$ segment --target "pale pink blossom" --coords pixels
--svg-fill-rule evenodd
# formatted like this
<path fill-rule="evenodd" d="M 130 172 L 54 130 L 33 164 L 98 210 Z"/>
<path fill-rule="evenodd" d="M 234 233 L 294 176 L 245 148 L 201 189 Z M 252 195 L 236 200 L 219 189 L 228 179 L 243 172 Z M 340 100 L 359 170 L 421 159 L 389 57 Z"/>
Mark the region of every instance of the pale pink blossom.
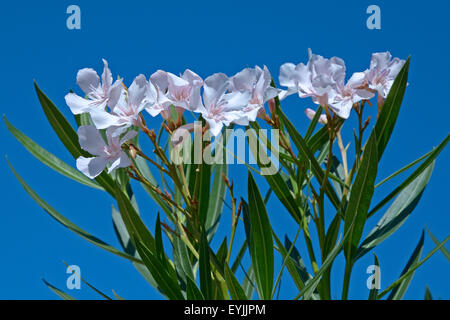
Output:
<path fill-rule="evenodd" d="M 97 110 L 104 110 L 107 106 L 112 108 L 117 104 L 122 92 L 122 84 L 121 80 L 116 80 L 113 84 L 113 78 L 110 70 L 107 61 L 103 58 L 104 68 L 103 73 L 101 77 L 101 81 L 96 71 L 90 68 L 85 68 L 78 71 L 77 78 L 77 83 L 86 95 L 87 99 L 79 96 L 74 93 L 70 93 L 65 96 L 66 103 L 70 108 L 73 114 L 80 114 Z"/>
<path fill-rule="evenodd" d="M 95 157 L 79 157 L 76 161 L 76 165 L 79 170 L 88 177 L 92 179 L 96 178 L 108 165 L 108 173 L 109 173 L 118 168 L 128 167 L 131 163 L 126 153 L 122 149 L 122 144 L 131 139 L 138 133 L 135 131 L 130 131 L 121 138 L 113 135 L 115 128 L 111 127 L 106 130 L 106 138 L 107 142 L 103 139 L 99 131 L 93 126 L 81 126 L 78 130 L 79 143 L 81 147 Z"/>

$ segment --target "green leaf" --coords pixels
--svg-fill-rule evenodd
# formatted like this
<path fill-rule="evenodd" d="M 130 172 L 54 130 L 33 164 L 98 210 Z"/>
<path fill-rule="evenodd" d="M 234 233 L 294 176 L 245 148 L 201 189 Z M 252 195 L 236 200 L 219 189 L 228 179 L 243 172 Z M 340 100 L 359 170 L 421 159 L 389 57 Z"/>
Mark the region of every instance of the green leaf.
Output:
<path fill-rule="evenodd" d="M 227 176 L 228 169 L 227 164 L 213 164 L 214 175 L 211 193 L 209 200 L 206 219 L 205 226 L 209 240 L 211 240 L 216 231 L 219 224 L 220 217 L 223 210 L 224 201 L 226 194 L 226 185 L 224 180 L 223 175 Z"/>
<path fill-rule="evenodd" d="M 121 216 L 119 212 L 112 206 L 112 214 L 113 226 L 116 233 L 118 239 L 122 247 L 126 253 L 130 255 L 135 257 L 141 261 L 140 257 L 131 240 L 125 225 Z M 144 278 L 150 285 L 157 289 L 157 284 L 150 273 L 146 267 L 142 262 L 140 263 L 132 262 L 134 266 L 137 270 Z"/>
<path fill-rule="evenodd" d="M 78 273 L 78 275 L 83 283 L 84 283 L 90 288 L 98 294 L 107 300 L 112 300 L 112 298 L 111 298 L 100 290 L 96 288 L 96 287 L 92 285 L 82 277 Z M 66 266 L 66 267 L 70 268 L 70 266 L 66 263 L 63 260 L 63 262 Z M 74 272 L 75 274 L 75 271 Z"/>
<path fill-rule="evenodd" d="M 242 245 L 232 265 L 231 270 L 235 273 L 238 267 L 241 263 L 242 259 L 245 254 L 248 244 L 247 240 L 245 240 Z"/>
<path fill-rule="evenodd" d="M 119 210 L 124 223 L 127 229 L 129 235 L 135 246 L 137 241 L 141 241 L 143 245 L 147 248 L 153 253 L 155 252 L 155 241 L 151 233 L 145 225 L 136 211 L 128 197 L 120 188 L 119 184 L 116 184 L 116 198 Z"/>
<path fill-rule="evenodd" d="M 401 284 L 402 282 L 415 272 L 415 270 L 425 263 L 431 256 L 443 247 L 450 238 L 450 236 L 447 236 L 446 239 L 437 246 L 431 251 L 428 254 L 425 258 L 415 263 L 410 267 L 408 271 L 403 274 L 400 278 L 395 281 L 382 292 L 378 295 L 378 299 L 380 299 L 390 291 L 394 288 Z"/>
<path fill-rule="evenodd" d="M 388 300 L 401 300 L 406 292 L 413 277 L 414 273 L 413 271 L 412 273 L 403 279 L 399 284 L 399 285 L 394 288 L 393 289 L 388 298 Z M 410 270 L 413 265 L 415 265 L 420 258 L 422 253 L 424 241 L 424 233 L 423 231 L 419 242 L 401 274 L 402 277 L 405 274 Z"/>
<path fill-rule="evenodd" d="M 201 291 L 205 298 L 205 299 L 209 300 L 213 298 L 213 287 L 212 283 L 210 262 L 209 251 L 209 246 L 207 238 L 204 230 L 201 235 L 200 243 L 199 256 L 199 263 L 200 281 L 200 285 Z"/>
<path fill-rule="evenodd" d="M 81 156 L 90 157 L 89 153 L 81 149 L 78 140 L 78 135 L 64 116 L 47 96 L 41 91 L 36 82 L 34 82 L 36 92 L 44 112 L 48 120 L 58 137 L 75 159 Z M 111 177 L 106 172 L 102 172 L 95 180 L 109 193 L 114 197 L 114 183 Z"/>
<path fill-rule="evenodd" d="M 175 236 L 172 241 L 173 249 L 174 253 L 173 258 L 175 265 L 182 279 L 187 282 L 186 277 L 192 279 L 190 280 L 195 281 L 193 270 L 188 250 L 185 244 L 181 238 L 177 236 Z M 180 231 L 177 227 L 176 231 L 178 232 Z"/>
<path fill-rule="evenodd" d="M 285 207 L 297 223 L 300 223 L 302 215 L 298 206 L 285 180 L 281 175 L 280 171 L 275 172 L 277 173 L 262 175 L 266 180 L 270 186 L 272 191 L 274 192 L 280 201 Z M 254 158 L 257 159 L 258 165 L 261 169 L 265 166 L 261 164 L 261 157 L 267 159 L 269 158 L 267 154 L 264 150 L 264 147 L 257 137 L 253 130 L 249 130 L 247 131 L 249 142 L 254 141 L 259 144 L 259 148 L 251 148 Z M 256 125 L 256 129 L 260 128 Z"/>
<path fill-rule="evenodd" d="M 255 273 L 252 265 L 250 265 L 246 271 L 242 268 L 244 273 L 244 277 L 242 285 L 242 287 L 248 300 L 252 300 L 254 294 L 255 288 L 255 284 L 254 284 L 256 280 L 255 277 Z"/>
<path fill-rule="evenodd" d="M 430 166 L 417 177 L 409 186 L 402 190 L 398 196 L 377 224 L 369 233 L 366 238 L 361 244 L 357 251 L 355 259 L 358 259 L 364 255 L 369 251 L 394 233 L 406 220 L 415 208 L 418 203 L 431 176 L 434 165 L 434 161 Z"/>
<path fill-rule="evenodd" d="M 404 94 L 406 89 L 408 77 L 408 71 L 410 62 L 410 58 L 409 56 L 404 65 L 398 74 L 392 86 L 379 114 L 374 130 L 377 138 L 378 154 L 378 160 L 380 160 L 392 133 L 399 113 Z"/>
<path fill-rule="evenodd" d="M 304 284 L 305 282 L 312 278 L 310 274 L 309 274 L 299 252 L 295 246 L 294 246 L 290 254 L 291 259 L 294 263 L 294 265 L 301 278 Z M 284 245 L 286 249 L 290 248 L 292 244 L 292 243 L 287 235 L 285 235 L 285 240 L 284 238 L 285 245 Z"/>
<path fill-rule="evenodd" d="M 405 188 L 411 183 L 426 169 L 431 165 L 434 160 L 446 146 L 450 139 L 450 133 L 439 145 L 438 147 L 434 148 L 430 154 L 424 162 L 406 179 L 396 188 L 369 212 L 369 217 L 371 216 L 392 199 Z"/>
<path fill-rule="evenodd" d="M 327 271 L 331 266 L 336 257 L 342 249 L 344 241 L 347 239 L 350 233 L 350 229 L 344 236 L 343 240 L 335 245 L 335 246 L 331 251 L 328 256 L 323 262 L 319 270 L 314 276 L 314 277 L 309 280 L 305 283 L 305 287 L 303 289 L 294 299 L 295 300 L 301 298 L 302 296 L 304 300 L 308 300 L 312 298 L 317 287 L 322 277 Z"/>
<path fill-rule="evenodd" d="M 249 239 L 249 249 L 253 267 L 255 274 L 258 293 L 261 299 L 270 300 L 272 294 L 274 271 L 274 252 L 272 234 L 272 230 L 262 196 L 250 171 L 248 172 L 248 196 L 249 198 L 248 211 L 244 220 L 247 225 L 249 232 L 246 239 Z"/>
<path fill-rule="evenodd" d="M 284 113 L 283 114 L 280 109 L 280 114 L 283 119 L 284 123 L 289 134 L 291 138 L 298 150 L 305 159 L 310 162 L 311 169 L 317 180 L 321 183 L 324 179 L 324 173 L 320 165 L 316 159 L 312 150 L 301 136 L 300 134 L 289 120 Z M 340 201 L 335 192 L 328 179 L 326 179 L 324 190 L 335 208 L 339 208 Z"/>
<path fill-rule="evenodd" d="M 424 300 L 433 300 L 433 298 L 431 292 L 428 287 L 429 286 L 426 286 L 424 298 Z"/>
<path fill-rule="evenodd" d="M 432 240 L 436 245 L 440 245 L 440 241 L 434 236 L 428 228 L 426 228 L 427 232 Z M 443 245 L 441 248 L 441 251 L 446 258 L 450 261 L 450 253 Z"/>
<path fill-rule="evenodd" d="M 198 288 L 196 284 L 192 279 L 188 278 L 187 279 L 186 286 L 186 290 L 187 300 L 204 300 L 203 294 L 201 292 Z"/>
<path fill-rule="evenodd" d="M 273 237 L 277 245 L 279 251 L 284 261 L 286 261 L 286 267 L 294 282 L 298 290 L 302 290 L 305 286 L 302 274 L 303 270 L 302 266 L 298 264 L 298 262 L 293 258 L 293 254 L 294 250 L 291 251 L 291 255 L 288 256 L 288 250 L 284 247 L 282 243 L 276 235 L 277 234 L 273 233 Z"/>
<path fill-rule="evenodd" d="M 184 297 L 182 293 L 178 281 L 177 283 L 176 273 L 172 266 L 168 265 L 166 269 L 159 259 L 153 254 L 151 250 L 147 247 L 138 239 L 136 239 L 135 245 L 143 261 L 147 267 L 163 293 L 166 297 L 172 300 L 184 300 Z"/>
<path fill-rule="evenodd" d="M 75 298 L 59 289 L 55 287 L 49 283 L 44 279 L 42 279 L 42 280 L 48 288 L 49 288 L 56 294 L 64 300 L 76 300 Z"/>
<path fill-rule="evenodd" d="M 37 144 L 31 139 L 24 134 L 10 123 L 4 115 L 4 120 L 6 125 L 8 129 L 19 142 L 35 157 L 40 161 L 57 172 L 75 181 L 80 183 L 97 189 L 104 190 L 103 188 L 99 186 L 96 182 L 88 178 L 80 172 L 67 164 Z"/>
<path fill-rule="evenodd" d="M 368 300 L 377 300 L 377 297 L 379 289 L 375 287 L 371 289 L 369 295 Z M 379 261 L 375 253 L 374 254 L 374 264 L 379 270 Z"/>
<path fill-rule="evenodd" d="M 374 186 L 377 173 L 377 167 L 378 161 L 376 140 L 376 136 L 373 131 L 370 137 L 365 148 L 363 158 L 352 187 L 348 204 L 345 214 L 344 233 L 351 229 L 350 236 L 346 240 L 344 244 L 344 250 L 346 258 L 348 264 L 352 264 L 359 242 L 361 238 L 364 226 L 368 216 L 367 215 L 374 190 Z"/>
<path fill-rule="evenodd" d="M 227 264 L 224 264 L 224 271 L 225 279 L 227 286 L 229 290 L 230 296 L 233 300 L 247 300 L 247 297 L 243 289 L 236 278 L 233 272 L 232 272 Z"/>
<path fill-rule="evenodd" d="M 167 268 L 167 266 L 169 263 L 164 251 L 163 243 L 162 238 L 160 216 L 158 212 L 155 227 L 155 252 L 156 256 L 160 261 L 163 266 L 163 267 Z"/>
<path fill-rule="evenodd" d="M 58 212 L 46 202 L 38 195 L 35 192 L 22 178 L 15 170 L 12 166 L 10 162 L 7 160 L 9 166 L 16 177 L 25 190 L 42 208 L 46 212 L 57 221 L 70 230 L 74 232 L 78 235 L 92 243 L 97 246 L 107 251 L 127 259 L 135 262 L 142 263 L 142 261 L 111 246 L 106 243 L 98 238 L 90 234 L 73 223 Z"/>

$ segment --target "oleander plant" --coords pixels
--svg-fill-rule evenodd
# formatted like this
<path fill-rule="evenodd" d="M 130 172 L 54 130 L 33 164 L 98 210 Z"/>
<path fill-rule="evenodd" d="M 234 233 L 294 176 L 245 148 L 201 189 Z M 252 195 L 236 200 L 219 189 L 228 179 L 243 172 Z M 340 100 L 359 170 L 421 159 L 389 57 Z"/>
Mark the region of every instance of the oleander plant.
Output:
<path fill-rule="evenodd" d="M 119 77 L 113 77 L 106 59 L 101 77 L 91 67 L 79 70 L 76 79 L 81 95 L 70 90 L 65 97 L 67 110 L 58 109 L 35 83 L 37 95 L 46 117 L 56 134 L 75 160 L 71 166 L 40 146 L 5 119 L 9 131 L 36 158 L 59 173 L 81 184 L 108 193 L 114 202 L 112 213 L 113 229 L 122 248 L 113 247 L 70 221 L 37 194 L 7 161 L 12 171 L 27 193 L 54 219 L 89 242 L 123 259 L 129 260 L 148 283 L 165 298 L 179 300 L 276 299 L 282 287 L 281 279 L 289 279 L 296 289 L 291 299 L 313 300 L 351 297 L 349 286 L 354 265 L 398 230 L 417 205 L 431 177 L 436 158 L 448 144 L 449 136 L 427 153 L 386 177 L 378 177 L 377 170 L 397 120 L 407 85 L 410 58 L 404 60 L 393 58 L 389 52 L 373 53 L 368 70 L 355 73 L 347 79 L 344 60 L 336 57 L 328 59 L 309 51 L 309 61 L 305 64 L 284 63 L 280 68 L 278 86 L 267 67 L 246 68 L 232 77 L 219 72 L 204 79 L 189 69 L 179 76 L 159 69 L 148 78 L 141 74 L 130 83 Z M 450 258 L 444 241 L 440 241 L 427 230 L 436 248 L 423 256 L 424 232 L 396 281 L 381 288 L 375 276 L 367 299 L 402 299 L 417 269 L 438 251 Z M 317 108 L 304 110 L 310 126 L 298 129 L 285 113 L 282 103 L 286 99 L 294 99 L 294 94 L 301 98 L 311 98 Z M 297 231 L 294 237 L 275 233 L 271 223 L 281 215 L 287 215 Z M 153 212 L 140 212 L 135 194 L 136 188 L 142 188 L 158 209 Z M 379 186 L 392 183 L 391 179 L 407 171 L 407 177 L 376 202 L 372 197 Z M 347 124 L 355 123 L 354 140 L 345 143 L 340 131 Z M 240 163 L 248 174 L 244 177 L 233 177 L 228 167 Z M 50 289 L 64 299 L 74 299 L 70 295 L 46 282 Z M 344 273 L 342 277 L 332 277 L 332 267 L 339 262 Z M 233 184 L 237 181 L 246 185 L 247 192 L 237 194 Z M 89 284 L 104 299 L 124 299 L 114 292 L 112 298 Z M 156 222 L 151 229 L 143 222 L 142 215 Z M 69 108 L 75 119 L 70 121 L 63 115 Z M 378 221 L 373 229 L 366 228 L 369 220 Z M 269 201 L 279 208 L 272 213 L 267 205 Z M 373 253 L 373 266 L 379 266 L 378 257 Z M 371 118 L 366 115 L 369 108 L 376 111 Z M 341 290 L 332 293 L 337 281 Z M 219 223 L 227 233 L 217 232 Z"/>

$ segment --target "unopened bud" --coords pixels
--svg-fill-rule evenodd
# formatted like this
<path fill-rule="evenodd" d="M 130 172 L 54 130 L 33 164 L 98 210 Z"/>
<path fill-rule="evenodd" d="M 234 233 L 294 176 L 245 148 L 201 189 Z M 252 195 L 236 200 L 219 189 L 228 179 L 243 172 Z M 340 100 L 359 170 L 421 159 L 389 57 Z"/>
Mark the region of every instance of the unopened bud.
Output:
<path fill-rule="evenodd" d="M 316 111 L 313 110 L 309 108 L 306 108 L 305 111 L 306 116 L 311 120 L 315 117 Z M 326 114 L 321 114 L 323 115 L 320 115 L 318 122 L 324 125 L 327 124 L 327 119 Z"/>

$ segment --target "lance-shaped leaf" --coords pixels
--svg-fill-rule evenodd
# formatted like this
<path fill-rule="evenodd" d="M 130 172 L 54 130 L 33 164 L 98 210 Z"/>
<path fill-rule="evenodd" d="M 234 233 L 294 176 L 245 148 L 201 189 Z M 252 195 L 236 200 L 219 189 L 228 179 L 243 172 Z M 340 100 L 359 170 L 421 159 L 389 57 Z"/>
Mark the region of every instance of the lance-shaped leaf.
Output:
<path fill-rule="evenodd" d="M 280 111 L 280 114 L 283 119 L 284 123 L 289 134 L 292 140 L 303 158 L 310 162 L 311 170 L 316 178 L 320 183 L 324 180 L 324 172 L 321 167 L 319 163 L 314 156 L 314 154 L 306 142 L 301 136 L 290 121 L 283 112 Z M 325 182 L 324 190 L 335 208 L 339 208 L 340 201 L 335 192 L 328 179 L 326 179 Z"/>
<path fill-rule="evenodd" d="M 125 225 L 121 216 L 119 212 L 112 206 L 112 214 L 113 226 L 116 233 L 118 239 L 124 251 L 128 254 L 135 257 L 141 261 L 140 257 L 131 240 Z M 132 262 L 134 266 L 138 271 L 150 285 L 157 289 L 157 284 L 144 264 L 140 263 Z"/>
<path fill-rule="evenodd" d="M 14 169 L 9 161 L 7 160 L 9 166 L 16 177 L 25 190 L 37 203 L 41 208 L 57 221 L 67 228 L 88 241 L 101 248 L 112 253 L 127 259 L 135 262 L 142 263 L 142 261 L 111 246 L 106 243 L 98 238 L 90 234 L 73 223 L 58 212 L 51 206 L 46 202 L 30 187 Z"/>
<path fill-rule="evenodd" d="M 247 300 L 247 297 L 243 289 L 236 278 L 233 272 L 232 272 L 227 264 L 224 264 L 224 271 L 225 279 L 230 295 L 233 300 Z"/>
<path fill-rule="evenodd" d="M 126 227 L 132 241 L 137 250 L 136 242 L 139 241 L 149 250 L 154 254 L 156 249 L 155 248 L 155 242 L 154 238 L 137 213 L 127 195 L 123 192 L 118 184 L 116 184 L 116 198 L 119 210 L 121 214 L 122 219 Z"/>
<path fill-rule="evenodd" d="M 272 230 L 267 213 L 263 199 L 250 171 L 248 177 L 248 194 L 249 200 L 248 207 L 244 211 L 244 222 L 246 225 L 247 237 L 249 244 L 250 255 L 255 275 L 258 293 L 261 299 L 271 299 L 273 285 L 274 269 L 274 255 L 273 240 L 271 230 Z M 243 207 L 247 206 L 243 201 Z"/>
<path fill-rule="evenodd" d="M 378 162 L 376 138 L 374 130 L 369 138 L 369 139 L 365 148 L 363 158 L 352 187 L 348 205 L 344 215 L 345 218 L 344 229 L 345 234 L 348 230 L 352 230 L 344 243 L 344 250 L 347 262 L 351 264 L 356 252 L 359 242 L 361 238 L 364 226 L 367 219 L 367 215 L 374 190 L 375 181 L 377 173 L 377 166 Z"/>
<path fill-rule="evenodd" d="M 276 173 L 263 175 L 266 180 L 270 186 L 272 190 L 294 219 L 298 223 L 300 223 L 302 215 L 300 209 L 295 200 L 285 180 L 282 176 L 280 171 L 277 171 Z M 264 150 L 264 145 L 260 141 L 255 133 L 256 130 L 260 128 L 257 125 L 255 131 L 251 130 L 247 131 L 249 142 L 250 148 L 254 158 L 257 159 L 258 167 L 263 168 L 264 166 L 261 162 L 261 158 L 265 159 L 269 159 L 268 155 Z M 278 152 L 276 151 L 270 151 L 273 152 Z"/>
<path fill-rule="evenodd" d="M 440 244 L 440 242 L 431 232 L 427 227 L 426 229 L 430 237 L 435 244 L 438 245 Z M 445 247 L 441 247 L 441 251 L 446 258 L 450 261 L 450 253 Z"/>
<path fill-rule="evenodd" d="M 446 146 L 450 140 L 450 133 L 438 146 L 432 150 L 432 151 L 423 163 L 407 178 L 387 196 L 374 207 L 369 213 L 369 217 L 371 216 L 387 203 L 391 200 L 400 192 L 416 179 L 419 175 L 431 165 L 434 160 Z"/>
<path fill-rule="evenodd" d="M 426 286 L 424 298 L 424 300 L 433 300 L 432 294 L 428 287 L 429 286 Z"/>
<path fill-rule="evenodd" d="M 204 297 L 208 300 L 213 298 L 213 282 L 211 277 L 210 256 L 210 250 L 207 238 L 205 232 L 202 232 L 200 241 L 199 258 L 200 285 L 201 291 Z"/>
<path fill-rule="evenodd" d="M 378 288 L 376 284 L 375 285 L 372 283 L 373 287 L 370 290 L 368 300 L 377 300 L 377 297 L 379 289 Z M 379 270 L 379 261 L 375 253 L 374 254 L 374 264 Z"/>
<path fill-rule="evenodd" d="M 103 190 L 103 188 L 94 181 L 88 178 L 79 171 L 72 167 L 37 144 L 31 139 L 15 127 L 9 122 L 4 115 L 4 120 L 6 125 L 8 129 L 19 142 L 35 157 L 40 161 L 57 172 L 75 181 L 88 186 L 98 189 Z"/>
<path fill-rule="evenodd" d="M 377 136 L 378 158 L 380 160 L 392 133 L 398 116 L 405 91 L 407 85 L 409 64 L 410 62 L 410 57 L 409 57 L 398 74 L 392 86 L 379 114 L 374 130 Z"/>
<path fill-rule="evenodd" d="M 204 297 L 200 290 L 198 288 L 196 284 L 192 279 L 188 278 L 187 277 L 186 288 L 186 294 L 187 300 L 204 300 Z"/>
<path fill-rule="evenodd" d="M 401 300 L 406 292 L 413 277 L 414 273 L 413 272 L 400 282 L 399 285 L 394 288 L 393 289 L 388 298 L 388 300 Z M 407 263 L 400 276 L 402 276 L 408 272 L 414 264 L 416 264 L 419 260 L 421 256 L 423 248 L 424 240 L 424 233 L 423 231 L 421 237 L 416 247 Z"/>
<path fill-rule="evenodd" d="M 185 300 L 176 277 L 176 272 L 170 264 L 165 267 L 162 263 L 160 259 L 153 254 L 151 250 L 147 247 L 138 239 L 136 239 L 135 244 L 136 248 L 141 256 L 144 263 L 147 267 L 150 272 L 157 283 L 162 293 L 168 298 L 172 300 Z"/>
<path fill-rule="evenodd" d="M 228 169 L 227 164 L 213 164 L 214 175 L 212 187 L 208 205 L 207 214 L 205 223 L 205 227 L 207 231 L 207 235 L 209 240 L 211 240 L 216 231 L 219 224 L 220 217 L 223 210 L 224 201 L 226 194 L 226 185 L 223 176 L 227 176 Z"/>
<path fill-rule="evenodd" d="M 432 250 L 421 260 L 411 265 L 405 273 L 403 273 L 401 277 L 395 281 L 384 290 L 378 295 L 378 299 L 380 299 L 385 295 L 391 291 L 393 289 L 398 286 L 406 279 L 415 272 L 415 270 L 419 268 L 421 266 L 427 261 L 438 251 L 445 245 L 450 238 L 450 236 L 447 236 L 445 240 L 438 245 Z"/>
<path fill-rule="evenodd" d="M 64 116 L 47 96 L 41 91 L 36 82 L 35 83 L 35 89 L 44 112 L 49 122 L 57 135 L 66 148 L 72 155 L 75 159 L 81 156 L 90 157 L 89 153 L 81 149 L 78 139 L 78 135 Z M 114 197 L 114 183 L 111 177 L 105 172 L 103 172 L 94 179 L 109 193 Z"/>
<path fill-rule="evenodd" d="M 434 166 L 434 162 L 423 172 L 407 187 L 401 192 L 380 220 L 374 228 L 370 232 L 357 250 L 356 259 L 358 259 L 394 233 L 406 220 L 415 208 L 418 203 L 431 176 Z"/>
<path fill-rule="evenodd" d="M 294 282 L 298 290 L 302 290 L 304 288 L 305 284 L 304 284 L 309 278 L 304 279 L 303 276 L 304 275 L 303 270 L 304 272 L 303 266 L 298 263 L 301 261 L 296 261 L 294 257 L 294 250 L 291 250 L 291 254 L 289 255 L 288 249 L 285 248 L 282 243 L 274 232 L 273 234 L 274 239 L 277 245 L 278 250 L 280 253 L 284 262 L 285 260 L 286 267 Z M 290 248 L 290 244 L 289 246 L 286 245 L 287 248 Z"/>
<path fill-rule="evenodd" d="M 59 289 L 46 281 L 47 280 L 43 279 L 42 280 L 46 286 L 61 298 L 64 300 L 76 300 L 75 298 Z"/>

